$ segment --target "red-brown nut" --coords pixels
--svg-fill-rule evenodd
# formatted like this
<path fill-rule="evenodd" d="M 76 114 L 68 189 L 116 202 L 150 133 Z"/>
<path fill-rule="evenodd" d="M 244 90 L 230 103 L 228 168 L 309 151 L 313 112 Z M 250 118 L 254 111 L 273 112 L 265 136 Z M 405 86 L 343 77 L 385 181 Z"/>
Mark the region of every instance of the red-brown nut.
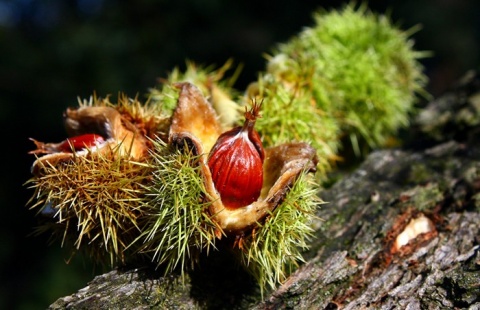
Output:
<path fill-rule="evenodd" d="M 212 179 L 224 205 L 228 208 L 235 209 L 246 206 L 257 200 L 260 195 L 263 183 L 263 164 L 265 153 L 259 135 L 254 129 L 255 122 L 259 115 L 260 105 L 254 104 L 251 110 L 245 112 L 245 122 L 243 126 L 236 127 L 222 134 L 221 134 L 210 153 L 208 164 L 212 175 Z"/>

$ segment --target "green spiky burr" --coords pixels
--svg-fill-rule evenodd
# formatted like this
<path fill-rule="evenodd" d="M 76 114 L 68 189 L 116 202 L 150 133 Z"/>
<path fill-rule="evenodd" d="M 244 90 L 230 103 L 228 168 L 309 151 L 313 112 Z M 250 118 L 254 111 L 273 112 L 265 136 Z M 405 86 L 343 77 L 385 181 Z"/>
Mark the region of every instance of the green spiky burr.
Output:
<path fill-rule="evenodd" d="M 382 146 L 400 128 L 408 125 L 409 115 L 413 110 L 417 94 L 425 94 L 423 90 L 426 80 L 418 60 L 428 53 L 413 51 L 413 42 L 409 36 L 416 30 L 402 31 L 394 26 L 387 16 L 377 15 L 369 11 L 364 5 L 357 8 L 353 5 L 349 5 L 341 10 L 328 12 L 321 11 L 314 14 L 314 25 L 304 30 L 285 44 L 280 44 L 269 59 L 266 72 L 261 77 L 271 83 L 259 83 L 261 92 L 268 93 L 269 88 L 279 89 L 278 84 L 290 90 L 291 96 L 295 95 L 292 105 L 300 106 L 318 111 L 317 119 L 310 118 L 310 125 L 316 127 L 314 132 L 306 130 L 300 125 L 281 125 L 269 128 L 291 132 L 287 139 L 300 139 L 310 141 L 321 151 L 327 143 L 335 153 L 340 138 L 348 137 L 357 154 L 361 153 L 362 149 Z M 273 102 L 277 101 L 277 93 L 269 95 Z M 264 135 L 272 136 L 267 130 Z"/>
<path fill-rule="evenodd" d="M 74 252 L 84 252 L 95 261 L 112 265 L 125 263 L 129 254 L 124 251 L 139 233 L 138 220 L 142 213 L 140 209 L 143 192 L 142 186 L 150 176 L 151 169 L 142 164 L 119 158 L 113 158 L 99 154 L 94 156 L 78 157 L 72 162 L 55 166 L 47 164 L 43 168 L 42 176 L 31 181 L 35 190 L 34 197 L 36 201 L 32 208 L 38 209 L 39 214 L 48 217 L 52 216 L 54 221 L 49 218 L 38 230 L 41 231 L 47 228 L 52 231 L 53 237 L 61 239 L 62 244 Z"/>
<path fill-rule="evenodd" d="M 158 132 L 168 121 L 161 117 L 156 107 L 141 104 L 136 100 L 121 95 L 117 103 L 111 103 L 108 98 L 101 99 L 93 97 L 89 100 L 80 102 L 77 109 L 67 109 L 65 121 L 67 131 L 75 134 L 94 133 L 104 137 L 105 142 L 80 149 L 57 148 L 59 144 L 36 142 L 38 149 L 32 152 L 38 154 L 47 153 L 37 158 L 32 167 L 33 177 L 28 183 L 35 191 L 30 203 L 42 218 L 42 224 L 37 228 L 38 232 L 51 230 L 53 239 L 60 239 L 63 247 L 71 249 L 72 253 L 82 252 L 98 263 L 114 266 L 132 260 L 133 249 L 130 245 L 140 232 L 138 224 L 143 212 L 144 186 L 151 179 L 152 170 L 143 160 L 149 143 L 146 137 Z M 68 145 L 69 139 L 59 145 Z"/>
<path fill-rule="evenodd" d="M 208 202 L 204 199 L 206 192 L 200 172 L 200 168 L 198 164 L 199 156 L 186 148 L 181 150 L 158 139 L 153 142 L 153 147 L 149 164 L 152 170 L 151 182 L 145 187 L 146 199 L 142 210 L 143 214 L 140 225 L 141 232 L 134 244 L 140 249 L 140 253 L 148 255 L 157 265 L 164 265 L 167 273 L 179 268 L 183 272 L 189 268 L 193 268 L 201 252 L 206 252 L 215 247 L 216 232 L 217 226 L 208 213 Z"/>
<path fill-rule="evenodd" d="M 282 203 L 276 208 L 263 224 L 244 240 L 242 247 L 237 253 L 242 263 L 258 282 L 262 292 L 267 288 L 275 288 L 278 283 L 282 283 L 303 261 L 302 252 L 308 249 L 308 242 L 313 236 L 314 231 L 310 225 L 312 221 L 316 218 L 315 213 L 322 201 L 318 196 L 318 185 L 311 175 L 301 174 L 292 187 Z"/>

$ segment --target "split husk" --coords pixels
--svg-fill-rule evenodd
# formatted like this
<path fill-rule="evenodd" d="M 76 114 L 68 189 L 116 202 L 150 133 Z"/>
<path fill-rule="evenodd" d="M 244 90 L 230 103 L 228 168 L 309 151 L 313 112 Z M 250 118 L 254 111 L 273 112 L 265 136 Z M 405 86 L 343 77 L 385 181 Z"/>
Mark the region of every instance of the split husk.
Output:
<path fill-rule="evenodd" d="M 274 286 L 288 274 L 287 269 L 296 264 L 301 257 L 299 247 L 305 247 L 310 230 L 307 225 L 320 201 L 313 193 L 314 184 L 307 182 L 302 176 L 316 169 L 316 151 L 306 143 L 290 143 L 267 148 L 264 165 L 264 184 L 259 199 L 251 204 L 238 209 L 229 209 L 224 206 L 212 180 L 207 164 L 208 153 L 221 133 L 221 127 L 216 113 L 197 87 L 189 83 L 180 83 L 175 85 L 180 91 L 178 104 L 173 114 L 169 136 L 170 147 L 176 147 L 176 153 L 171 151 L 163 152 L 169 146 L 158 143 L 158 147 L 152 152 L 157 164 L 173 161 L 180 167 L 174 171 L 161 168 L 155 176 L 153 190 L 149 195 L 154 203 L 149 204 L 151 215 L 142 229 L 145 240 L 142 252 L 153 253 L 159 264 L 168 261 L 175 263 L 169 265 L 172 269 L 178 264 L 183 265 L 186 260 L 196 261 L 195 255 L 202 250 L 214 247 L 216 238 L 226 238 L 231 240 L 230 247 L 240 248 L 237 254 L 244 265 L 258 280 L 262 289 L 268 284 Z M 189 183 L 196 184 L 198 191 L 187 198 L 173 198 L 168 193 L 180 193 L 183 188 L 190 187 Z M 294 235 L 280 228 L 293 218 L 278 215 L 295 213 Z M 274 244 L 269 241 L 276 238 L 259 239 L 260 233 L 267 235 L 271 233 L 286 234 Z M 194 237 L 187 240 L 178 238 L 187 234 Z M 292 203 L 293 197 L 301 198 Z M 278 246 L 281 250 L 271 251 Z M 297 189 L 290 195 L 292 188 Z M 180 228 L 181 223 L 188 223 Z M 199 212 L 193 216 L 192 212 Z"/>

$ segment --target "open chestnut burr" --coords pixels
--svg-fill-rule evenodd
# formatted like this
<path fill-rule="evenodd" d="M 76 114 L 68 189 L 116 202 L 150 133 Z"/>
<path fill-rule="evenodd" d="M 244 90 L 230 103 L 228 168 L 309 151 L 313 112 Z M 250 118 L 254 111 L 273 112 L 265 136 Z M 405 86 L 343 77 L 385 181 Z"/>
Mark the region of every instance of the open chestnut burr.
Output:
<path fill-rule="evenodd" d="M 209 213 L 223 231 L 229 234 L 240 234 L 254 226 L 261 221 L 280 204 L 292 184 L 301 173 L 315 171 L 316 163 L 316 151 L 309 144 L 302 142 L 284 144 L 263 150 L 258 134 L 253 129 L 253 124 L 258 116 L 259 106 L 255 104 L 251 111 L 247 111 L 245 125 L 234 129 L 222 135 L 216 113 L 194 84 L 182 83 L 177 85 L 180 89 L 180 95 L 177 107 L 174 113 L 169 135 L 169 142 L 178 145 L 187 144 L 193 146 L 194 151 L 200 156 L 199 162 L 207 194 L 207 198 L 210 202 Z M 243 178 L 246 182 L 232 182 L 233 186 L 243 186 L 243 188 L 224 188 L 219 191 L 219 184 L 214 181 L 219 179 L 218 174 L 231 172 L 233 178 Z M 222 197 L 222 193 L 237 191 L 248 195 L 247 199 L 239 198 L 233 204 L 237 207 L 230 207 L 231 202 L 230 196 L 226 199 Z M 213 160 L 236 164 L 241 161 L 245 164 L 236 167 L 233 173 L 226 164 L 221 171 L 217 164 L 212 164 Z M 258 197 L 252 201 L 250 193 L 253 181 L 258 187 L 258 175 L 262 176 L 261 187 L 258 191 Z M 248 158 L 230 158 L 237 153 L 248 153 Z M 227 149 L 219 153 L 219 143 L 228 144 Z M 235 147 L 253 147 L 254 151 L 234 149 Z M 249 142 L 237 143 L 233 139 L 247 139 Z M 250 155 L 255 152 L 259 153 L 258 158 Z M 247 138 L 241 133 L 247 130 Z"/>

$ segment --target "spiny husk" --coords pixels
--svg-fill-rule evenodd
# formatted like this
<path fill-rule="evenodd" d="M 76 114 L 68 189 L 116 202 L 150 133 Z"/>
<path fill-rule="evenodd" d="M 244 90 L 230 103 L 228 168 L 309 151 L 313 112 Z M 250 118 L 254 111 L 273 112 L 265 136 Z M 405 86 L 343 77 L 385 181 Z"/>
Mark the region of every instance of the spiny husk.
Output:
<path fill-rule="evenodd" d="M 140 102 L 137 98 L 130 98 L 124 94 L 119 94 L 116 104 L 110 101 L 110 97 L 100 98 L 95 95 L 91 96 L 88 100 L 84 99 L 78 99 L 79 108 L 86 107 L 110 107 L 116 109 L 122 116 L 125 120 L 135 127 L 136 131 L 141 135 L 152 139 L 159 136 L 165 138 L 168 132 L 168 128 L 170 124 L 170 116 L 164 107 L 151 100 L 144 103 Z"/>
<path fill-rule="evenodd" d="M 323 202 L 317 195 L 318 191 L 318 185 L 310 174 L 302 173 L 292 185 L 284 200 L 270 215 L 263 224 L 261 224 L 248 235 L 243 238 L 241 248 L 237 250 L 243 265 L 257 280 L 262 291 L 267 287 L 275 288 L 278 283 L 282 283 L 297 266 L 299 262 L 303 262 L 302 251 L 308 249 L 308 240 L 313 237 L 313 230 L 310 224 L 316 217 L 315 213 L 317 209 Z"/>
<path fill-rule="evenodd" d="M 315 211 L 322 202 L 318 197 L 318 185 L 306 171 L 300 174 L 297 179 L 290 184 L 285 197 L 267 217 L 240 235 L 226 235 L 209 211 L 211 201 L 204 198 L 209 196 L 201 172 L 201 166 L 198 162 L 202 157 L 189 151 L 187 146 L 181 150 L 165 144 L 160 140 L 155 140 L 151 164 L 154 170 L 152 182 L 147 184 L 148 193 L 143 208 L 145 215 L 142 219 L 141 229 L 142 233 L 135 243 L 141 243 L 140 252 L 149 255 L 159 266 L 163 265 L 166 273 L 178 268 L 182 273 L 196 264 L 199 254 L 217 248 L 215 242 L 218 237 L 230 238 L 232 242 L 222 243 L 221 251 L 225 245 L 242 247 L 234 250 L 237 254 L 242 265 L 258 282 L 262 292 L 268 287 L 274 287 L 285 279 L 303 260 L 301 251 L 308 248 L 307 240 L 312 236 L 313 230 L 309 225 L 315 216 Z"/>
<path fill-rule="evenodd" d="M 177 86 L 180 90 L 179 101 L 173 116 L 169 137 L 170 142 L 180 146 L 186 143 L 199 156 L 200 172 L 203 178 L 208 198 L 211 202 L 209 210 L 212 217 L 227 234 L 240 234 L 254 226 L 268 215 L 268 212 L 274 210 L 285 195 L 289 186 L 304 171 L 315 171 L 318 160 L 315 149 L 305 142 L 287 143 L 265 149 L 265 159 L 263 163 L 263 183 L 260 195 L 256 201 L 240 208 L 232 209 L 225 206 L 214 184 L 211 172 L 207 164 L 207 155 L 211 150 L 221 132 L 215 112 L 203 96 L 198 88 L 190 83 L 178 83 Z"/>
<path fill-rule="evenodd" d="M 238 246 L 249 252 L 248 259 L 242 259 L 243 264 L 258 280 L 262 290 L 268 285 L 275 286 L 301 257 L 296 247 L 306 247 L 305 238 L 311 231 L 307 224 L 318 204 L 316 190 L 311 183 L 302 181 L 307 173 L 315 170 L 317 160 L 315 150 L 306 143 L 287 143 L 265 149 L 264 176 L 262 192 L 257 201 L 237 209 L 229 209 L 224 206 L 212 180 L 207 164 L 207 155 L 214 143 L 213 135 L 220 135 L 215 112 L 202 95 L 199 89 L 189 83 L 180 83 L 175 86 L 180 89 L 179 101 L 173 116 L 169 140 L 171 144 L 193 152 L 196 156 L 188 155 L 180 165 L 179 160 L 184 153 L 176 153 L 175 161 L 164 156 L 154 155 L 160 173 L 156 174 L 157 186 L 151 189 L 152 223 L 143 230 L 148 242 L 152 245 L 154 254 L 160 262 L 166 262 L 169 270 L 179 263 L 183 268 L 186 259 L 192 261 L 189 249 L 209 248 L 214 245 L 215 236 L 230 239 L 230 246 Z M 194 236 L 189 239 L 193 244 L 181 239 L 185 235 Z M 178 228 L 176 223 L 188 223 L 182 228 Z M 184 189 L 188 194 L 181 194 Z"/>
<path fill-rule="evenodd" d="M 336 120 L 342 131 L 342 135 L 349 137 L 356 154 L 361 154 L 361 148 L 371 148 L 384 145 L 387 139 L 400 127 L 407 126 L 409 114 L 413 109 L 416 93 L 425 94 L 422 88 L 427 83 L 418 59 L 427 56 L 425 52 L 413 51 L 413 41 L 409 38 L 414 29 L 404 32 L 393 26 L 388 17 L 371 13 L 366 6 L 347 5 L 342 11 L 318 12 L 314 15 L 315 25 L 302 31 L 299 35 L 285 44 L 280 45 L 269 62 L 266 77 L 274 80 L 273 85 L 280 83 L 291 89 L 293 93 L 300 93 L 299 88 L 307 89 L 306 95 L 311 96 L 318 110 Z"/>
<path fill-rule="evenodd" d="M 230 78 L 225 78 L 226 73 L 233 65 L 233 61 L 229 60 L 221 67 L 216 69 L 212 66 L 206 67 L 191 62 L 187 62 L 185 71 L 183 72 L 176 68 L 169 74 L 167 78 L 161 80 L 162 84 L 157 88 L 151 88 L 149 96 L 152 101 L 164 107 L 165 110 L 170 112 L 170 116 L 176 108 L 179 94 L 174 84 L 183 82 L 187 82 L 196 85 L 204 96 L 208 99 L 212 106 L 217 112 L 221 125 L 225 130 L 230 128 L 240 121 L 244 107 L 233 101 L 233 98 L 237 97 L 239 93 L 232 88 L 240 72 L 242 66 L 238 66 Z"/>
<path fill-rule="evenodd" d="M 149 143 L 148 137 L 161 136 L 166 140 L 166 131 L 170 123 L 170 119 L 156 114 L 159 109 L 147 103 L 144 107 L 137 99 L 130 99 L 125 96 L 121 95 L 116 105 L 110 103 L 109 98 L 102 99 L 92 98 L 88 101 L 80 102 L 79 107 L 67 108 L 64 114 L 64 120 L 65 128 L 69 137 L 81 137 L 87 134 L 95 134 L 102 137 L 103 142 L 91 146 L 90 153 L 106 152 L 112 154 L 111 149 L 115 149 L 115 156 L 141 161 L 148 155 Z M 62 147 L 68 140 L 57 143 L 45 143 L 32 139 L 38 148 L 29 153 L 34 154 L 46 154 L 37 159 L 32 166 L 32 173 L 37 176 L 42 174 L 40 167 L 49 164 L 55 166 L 61 162 L 72 160 L 76 157 L 71 151 Z M 75 154 L 82 158 L 87 152 L 83 149 L 78 149 Z"/>
<path fill-rule="evenodd" d="M 108 262 L 112 265 L 122 264 L 131 257 L 124 251 L 140 233 L 137 222 L 142 213 L 140 209 L 144 195 L 142 186 L 150 180 L 152 168 L 141 161 L 145 161 L 144 154 L 148 154 L 149 140 L 145 137 L 151 137 L 157 134 L 165 136 L 161 128 L 168 128 L 170 120 L 163 117 L 160 108 L 149 103 L 143 105 L 136 99 L 131 99 L 123 95 L 119 95 L 118 102 L 114 104 L 108 98 L 98 98 L 94 95 L 88 100 L 79 101 L 79 107 L 65 111 L 65 123 L 67 131 L 73 136 L 102 130 L 114 135 L 106 137 L 107 141 L 101 148 L 94 148 L 71 153 L 67 152 L 52 153 L 39 157 L 32 166 L 32 173 L 36 176 L 28 182 L 36 191 L 30 202 L 42 217 L 43 225 L 38 228 L 38 232 L 50 229 L 54 238 L 60 238 L 63 245 L 72 247 L 74 252 L 79 251 L 87 252 L 97 262 L 104 263 Z"/>
<path fill-rule="evenodd" d="M 146 201 L 143 207 L 144 215 L 141 222 L 141 234 L 134 243 L 140 243 L 140 252 L 149 255 L 159 265 L 164 264 L 166 273 L 170 272 L 178 266 L 182 272 L 189 268 L 193 268 L 200 252 L 207 251 L 214 246 L 218 227 L 208 214 L 208 202 L 204 198 L 206 194 L 198 163 L 199 157 L 190 151 L 187 146 L 181 150 L 170 145 L 166 145 L 163 141 L 156 139 L 154 144 L 149 165 L 153 170 L 152 179 L 146 188 Z"/>
<path fill-rule="evenodd" d="M 319 161 L 317 168 L 319 172 L 318 176 L 324 176 L 330 169 L 331 163 L 337 160 L 337 156 L 340 132 L 337 121 L 333 118 L 327 112 L 316 106 L 312 100 L 310 91 L 303 87 L 300 83 L 293 89 L 281 83 L 275 83 L 271 76 L 260 77 L 258 82 L 250 86 L 247 92 L 248 96 L 260 99 L 263 98 L 262 117 L 261 121 L 256 125 L 256 129 L 263 138 L 263 142 L 266 147 L 296 141 L 301 141 L 310 143 L 317 151 Z"/>
<path fill-rule="evenodd" d="M 149 181 L 152 170 L 150 166 L 129 160 L 119 156 L 115 156 L 115 149 L 110 155 L 103 153 L 90 153 L 85 156 L 76 156 L 71 160 L 54 165 L 41 162 L 42 175 L 33 178 L 29 182 L 35 191 L 32 201 L 36 201 L 30 208 L 38 210 L 38 215 L 44 215 L 46 223 L 37 230 L 44 231 L 46 227 L 51 230 L 54 238 L 60 238 L 63 245 L 72 247 L 74 252 L 78 251 L 85 252 L 97 262 L 104 263 L 108 262 L 112 265 L 125 263 L 128 255 L 124 251 L 139 233 L 138 220 L 142 213 L 140 209 L 143 203 L 144 195 L 143 185 Z"/>

